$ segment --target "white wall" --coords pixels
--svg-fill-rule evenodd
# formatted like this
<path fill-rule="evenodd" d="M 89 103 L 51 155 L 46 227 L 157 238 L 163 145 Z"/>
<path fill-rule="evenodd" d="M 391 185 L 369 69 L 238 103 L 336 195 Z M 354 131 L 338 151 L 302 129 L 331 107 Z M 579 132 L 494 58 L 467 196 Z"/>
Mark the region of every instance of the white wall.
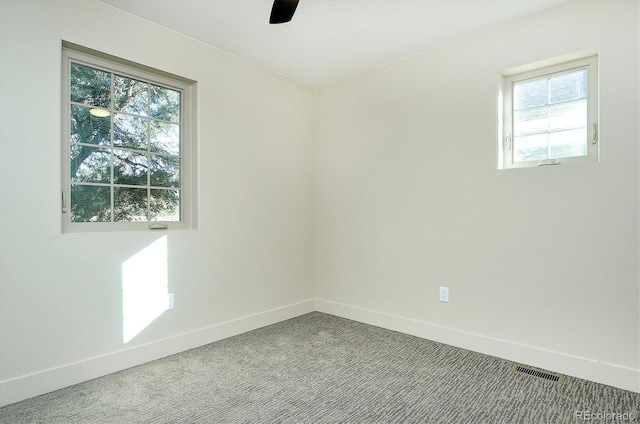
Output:
<path fill-rule="evenodd" d="M 65 385 L 312 310 L 313 285 L 313 201 L 312 90 L 198 42 L 94 1 L 1 1 L 0 6 L 1 89 L 0 183 L 1 190 L 0 285 L 0 400 L 4 404 Z M 198 81 L 199 119 L 199 223 L 197 231 L 168 231 L 169 291 L 175 293 L 175 310 L 166 312 L 129 343 L 123 344 L 122 291 L 122 263 L 161 236 L 155 232 L 61 235 L 60 187 L 61 81 L 61 39 L 173 73 Z"/>
<path fill-rule="evenodd" d="M 590 1 L 571 4 L 317 90 L 316 289 L 323 310 L 566 373 L 640 391 L 639 231 L 639 110 L 638 1 Z M 600 58 L 601 163 L 497 171 L 497 97 L 500 71 L 520 65 L 596 48 Z M 450 286 L 450 304 L 438 302 L 438 286 Z"/>
<path fill-rule="evenodd" d="M 0 334 L 0 403 L 4 404 L 315 309 L 322 310 L 633 390 L 639 390 L 639 171 L 638 2 L 582 2 L 509 25 L 321 89 L 312 90 L 199 43 L 93 1 L 0 2 Z M 60 235 L 60 50 L 62 39 L 187 77 L 199 82 L 199 230 L 168 232 L 169 290 L 175 293 L 176 310 L 164 313 L 128 344 L 122 341 L 122 263 L 160 237 L 156 232 Z M 496 171 L 496 97 L 500 70 L 594 47 L 600 51 L 602 160 L 600 164 Z M 443 305 L 436 300 L 439 285 L 451 287 L 451 302 Z"/>

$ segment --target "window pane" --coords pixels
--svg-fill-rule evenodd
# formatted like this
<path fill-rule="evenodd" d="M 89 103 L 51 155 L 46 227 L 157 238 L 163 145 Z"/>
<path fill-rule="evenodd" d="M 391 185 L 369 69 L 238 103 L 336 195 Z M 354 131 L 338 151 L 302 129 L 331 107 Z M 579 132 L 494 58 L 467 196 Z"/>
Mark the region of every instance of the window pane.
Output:
<path fill-rule="evenodd" d="M 546 105 L 548 98 L 548 89 L 547 78 L 514 84 L 514 109 L 516 110 Z"/>
<path fill-rule="evenodd" d="M 154 152 L 175 155 L 180 155 L 180 126 L 176 124 L 172 124 L 158 121 L 151 121 L 150 144 L 150 150 Z"/>
<path fill-rule="evenodd" d="M 163 190 L 151 189 L 150 208 L 150 220 L 157 221 L 180 221 L 180 194 L 179 190 Z"/>
<path fill-rule="evenodd" d="M 577 71 L 566 74 L 555 76 L 550 78 L 551 103 L 571 101 L 581 99 L 586 99 L 587 93 L 587 69 L 582 69 Z"/>
<path fill-rule="evenodd" d="M 70 142 L 75 143 L 100 144 L 110 144 L 110 126 L 111 122 L 109 117 L 95 117 L 89 113 L 91 108 L 82 106 L 72 105 L 71 108 L 70 133 Z"/>
<path fill-rule="evenodd" d="M 180 169 L 180 158 L 175 156 L 165 156 L 151 155 L 150 172 L 151 172 L 150 179 L 151 186 L 162 187 L 179 187 Z"/>
<path fill-rule="evenodd" d="M 514 154 L 513 161 L 517 162 L 538 160 L 547 159 L 548 143 L 548 135 L 545 133 L 543 134 L 519 137 L 514 137 Z"/>
<path fill-rule="evenodd" d="M 148 102 L 149 98 L 148 93 L 148 84 L 137 80 L 131 79 L 118 75 L 114 75 L 114 106 L 116 110 L 139 115 L 148 115 Z"/>
<path fill-rule="evenodd" d="M 547 131 L 549 123 L 548 118 L 549 110 L 547 106 L 523 110 L 514 112 L 514 134 L 517 136 L 532 132 Z"/>
<path fill-rule="evenodd" d="M 111 155 L 110 150 L 77 145 L 72 145 L 71 148 L 70 174 L 72 182 L 82 182 L 105 183 L 109 183 L 111 176 Z"/>
<path fill-rule="evenodd" d="M 109 109 L 111 105 L 111 98 L 110 94 L 111 82 L 111 73 L 78 64 L 71 63 L 71 78 L 70 83 L 71 101 L 104 108 Z"/>
<path fill-rule="evenodd" d="M 501 139 L 498 144 L 499 169 L 534 167 L 538 165 L 597 162 L 599 158 L 597 131 L 598 127 L 598 90 L 594 88 L 598 80 L 598 56 L 594 55 L 562 62 L 550 59 L 547 64 L 539 66 L 535 63 L 520 67 L 522 73 L 514 69 L 507 71 L 502 80 L 502 92 L 499 98 L 502 108 Z M 548 159 L 552 161 L 539 163 Z"/>
<path fill-rule="evenodd" d="M 114 220 L 117 222 L 124 222 L 147 221 L 147 188 L 130 188 L 116 187 L 114 190 Z"/>
<path fill-rule="evenodd" d="M 157 119 L 179 123 L 180 121 L 180 93 L 181 92 L 153 85 L 150 85 L 151 102 L 150 103 L 150 116 L 151 116 Z"/>
<path fill-rule="evenodd" d="M 114 150 L 114 183 L 124 185 L 147 185 L 147 177 L 148 163 L 147 156 L 138 152 L 123 150 Z"/>
<path fill-rule="evenodd" d="M 550 158 L 557 158 L 583 156 L 587 155 L 587 133 L 586 129 L 573 130 L 556 132 L 550 134 Z"/>
<path fill-rule="evenodd" d="M 70 218 L 71 222 L 109 222 L 111 219 L 111 203 L 110 199 L 111 193 L 109 187 L 80 185 L 71 185 L 71 196 L 70 203 L 71 209 Z"/>
<path fill-rule="evenodd" d="M 122 147 L 147 151 L 147 136 L 149 125 L 148 120 L 149 119 L 137 116 L 117 113 L 114 117 L 114 146 Z"/>
<path fill-rule="evenodd" d="M 189 179 L 182 179 L 183 156 L 191 152 L 181 144 L 190 141 L 190 121 L 182 122 L 182 100 L 190 101 L 190 85 L 179 78 L 175 80 L 162 72 L 156 73 L 150 68 L 125 65 L 118 60 L 111 60 L 105 56 L 97 58 L 86 52 L 75 52 L 63 45 L 63 69 L 66 74 L 63 103 L 63 127 L 67 133 L 63 138 L 64 193 L 68 193 L 68 211 L 63 216 L 63 231 L 108 231 L 112 229 L 143 229 L 151 218 L 155 220 L 184 222 L 176 227 L 188 227 L 189 217 L 181 217 L 181 201 L 190 199 Z M 74 225 L 70 222 L 97 222 L 128 223 L 124 225 Z M 106 117 L 99 117 L 98 108 L 105 110 Z"/>
<path fill-rule="evenodd" d="M 587 104 L 586 100 L 581 100 L 574 102 L 557 104 L 550 106 L 550 112 L 551 116 L 550 121 L 550 130 L 583 128 L 586 128 L 587 124 Z"/>

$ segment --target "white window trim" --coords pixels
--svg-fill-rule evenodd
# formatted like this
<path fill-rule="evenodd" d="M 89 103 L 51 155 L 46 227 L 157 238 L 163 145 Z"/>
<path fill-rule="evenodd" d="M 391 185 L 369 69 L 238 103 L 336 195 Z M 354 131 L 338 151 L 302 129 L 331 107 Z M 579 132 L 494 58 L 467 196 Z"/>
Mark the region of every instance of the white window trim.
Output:
<path fill-rule="evenodd" d="M 498 112 L 499 116 L 498 169 L 524 168 L 551 165 L 599 162 L 600 153 L 598 89 L 598 56 L 592 54 L 587 57 L 561 62 L 554 60 L 552 64 L 544 63 L 540 66 L 531 65 L 524 68 L 520 67 L 510 72 L 506 71 L 502 75 L 502 82 L 499 97 Z M 588 68 L 587 126 L 589 138 L 586 156 L 561 158 L 555 161 L 535 161 L 513 162 L 513 108 L 513 85 L 524 80 L 533 79 L 556 73 L 566 72 L 582 68 Z"/>
<path fill-rule="evenodd" d="M 197 98 L 197 83 L 191 80 L 151 68 L 67 42 L 63 42 L 62 57 L 62 178 L 61 205 L 62 233 L 80 233 L 190 229 L 195 229 L 197 225 L 196 183 L 197 179 L 196 157 L 197 149 Z M 70 215 L 70 105 L 70 63 L 77 63 L 173 89 L 181 92 L 181 135 L 180 194 L 181 198 L 180 211 L 180 221 L 126 222 L 70 222 Z"/>

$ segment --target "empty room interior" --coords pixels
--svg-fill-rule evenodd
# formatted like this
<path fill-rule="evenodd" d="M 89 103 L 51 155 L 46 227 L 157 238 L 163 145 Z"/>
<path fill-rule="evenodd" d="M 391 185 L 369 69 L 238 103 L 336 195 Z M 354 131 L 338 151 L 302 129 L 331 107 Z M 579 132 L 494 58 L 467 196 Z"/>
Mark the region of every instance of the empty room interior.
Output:
<path fill-rule="evenodd" d="M 1 151 L 0 156 L 0 402 L 4 406 L 306 315 L 367 325 L 630 392 L 640 399 L 640 5 L 639 1 L 338 1 L 300 0 L 290 23 L 268 24 L 273 1 L 8 1 L 0 2 Z M 116 106 L 121 68 L 100 67 L 103 61 L 178 81 L 185 91 L 149 78 L 149 112 L 128 112 L 138 106 L 128 98 Z M 101 119 L 80 95 L 85 71 L 107 76 L 113 96 Z M 145 135 L 163 127 L 141 151 L 118 133 L 145 121 Z M 543 120 L 553 127 L 567 109 L 586 117 L 574 127 L 528 132 Z M 110 134 L 98 146 L 81 135 L 81 115 Z M 545 106 L 519 110 L 517 106 L 536 99 L 524 93 L 538 81 L 545 81 Z M 135 172 L 119 180 L 116 174 L 137 161 L 146 157 L 149 171 L 140 187 Z M 106 158 L 106 177 L 86 162 L 75 167 L 78 158 Z M 179 167 L 175 178 L 162 183 L 158 163 Z M 581 88 L 562 92 L 553 85 L 576 75 Z M 177 98 L 181 116 L 157 113 Z M 538 143 L 571 134 L 568 144 Z M 102 192 L 106 203 L 98 214 L 92 207 Z M 180 134 L 180 145 L 173 150 L 167 134 Z M 522 118 L 543 109 L 551 118 Z M 581 95 L 556 105 L 555 97 Z M 153 138 L 170 153 L 154 151 Z M 170 203 L 172 211 L 153 211 Z"/>

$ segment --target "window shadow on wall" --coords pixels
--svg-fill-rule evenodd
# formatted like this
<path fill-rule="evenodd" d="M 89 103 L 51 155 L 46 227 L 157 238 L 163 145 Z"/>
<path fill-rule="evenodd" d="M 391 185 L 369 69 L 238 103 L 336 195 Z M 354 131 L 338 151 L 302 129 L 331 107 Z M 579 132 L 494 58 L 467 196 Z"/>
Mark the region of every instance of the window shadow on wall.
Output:
<path fill-rule="evenodd" d="M 123 343 L 128 343 L 168 309 L 168 272 L 167 249 L 167 236 L 165 235 L 137 253 L 122 264 L 123 337 Z"/>

